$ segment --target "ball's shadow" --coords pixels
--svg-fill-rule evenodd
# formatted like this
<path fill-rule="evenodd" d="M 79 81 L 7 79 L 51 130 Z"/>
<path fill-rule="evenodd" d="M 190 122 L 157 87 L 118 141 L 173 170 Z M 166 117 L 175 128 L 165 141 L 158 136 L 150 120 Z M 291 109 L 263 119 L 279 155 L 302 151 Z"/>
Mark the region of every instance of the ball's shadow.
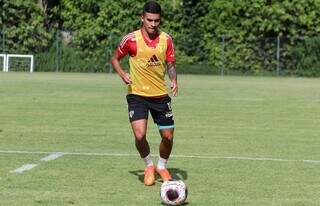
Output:
<path fill-rule="evenodd" d="M 174 180 L 180 180 L 184 181 L 188 179 L 188 176 L 187 171 L 177 168 L 167 168 L 169 171 L 171 175 Z M 143 183 L 144 179 L 144 170 L 136 170 L 132 171 L 129 171 L 129 173 L 138 177 L 139 181 Z M 156 175 L 156 181 L 158 182 L 162 182 L 161 177 L 158 175 Z"/>
<path fill-rule="evenodd" d="M 187 202 L 185 202 L 183 203 L 179 205 L 188 205 L 190 203 Z M 160 203 L 163 205 L 168 206 L 164 203 Z"/>

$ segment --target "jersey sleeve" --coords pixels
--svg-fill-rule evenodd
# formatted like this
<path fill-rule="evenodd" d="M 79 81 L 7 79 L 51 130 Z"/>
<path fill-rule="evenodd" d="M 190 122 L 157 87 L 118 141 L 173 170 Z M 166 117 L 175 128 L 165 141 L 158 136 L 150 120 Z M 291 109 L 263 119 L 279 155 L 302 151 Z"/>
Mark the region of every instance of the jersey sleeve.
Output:
<path fill-rule="evenodd" d="M 173 41 L 171 37 L 172 36 L 167 35 L 167 44 L 166 59 L 167 62 L 175 62 L 175 54 Z"/>
<path fill-rule="evenodd" d="M 117 57 L 120 58 L 121 58 L 127 55 L 128 54 L 132 55 L 134 52 L 132 46 L 132 42 L 134 38 L 134 33 L 130 33 L 128 34 L 122 38 L 122 39 L 117 49 L 116 48 Z"/>

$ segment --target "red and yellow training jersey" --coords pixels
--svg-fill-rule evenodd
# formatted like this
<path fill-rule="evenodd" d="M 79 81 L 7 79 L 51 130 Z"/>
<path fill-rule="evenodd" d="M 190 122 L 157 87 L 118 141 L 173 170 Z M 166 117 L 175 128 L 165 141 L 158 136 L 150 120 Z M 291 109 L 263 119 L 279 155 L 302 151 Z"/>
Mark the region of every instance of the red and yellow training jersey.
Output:
<path fill-rule="evenodd" d="M 165 76 L 166 62 L 171 62 L 175 61 L 174 54 L 172 39 L 167 33 L 161 32 L 158 37 L 153 40 L 149 40 L 148 38 L 144 37 L 141 30 L 138 30 L 132 33 L 131 33 L 124 37 L 117 50 L 118 57 L 122 57 L 126 55 L 126 54 L 130 54 L 129 65 L 130 63 L 130 76 L 133 84 L 128 85 L 128 93 L 143 96 L 149 97 L 153 97 L 165 95 L 168 93 L 166 88 Z"/>

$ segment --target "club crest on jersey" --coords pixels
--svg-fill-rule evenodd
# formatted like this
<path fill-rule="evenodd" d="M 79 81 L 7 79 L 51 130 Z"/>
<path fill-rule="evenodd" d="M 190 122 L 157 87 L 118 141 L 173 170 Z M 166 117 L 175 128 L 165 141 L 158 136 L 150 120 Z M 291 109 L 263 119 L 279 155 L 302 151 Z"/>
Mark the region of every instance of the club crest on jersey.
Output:
<path fill-rule="evenodd" d="M 152 66 L 157 66 L 161 65 L 161 63 L 158 59 L 156 55 L 153 55 L 150 59 L 147 64 L 147 67 Z"/>

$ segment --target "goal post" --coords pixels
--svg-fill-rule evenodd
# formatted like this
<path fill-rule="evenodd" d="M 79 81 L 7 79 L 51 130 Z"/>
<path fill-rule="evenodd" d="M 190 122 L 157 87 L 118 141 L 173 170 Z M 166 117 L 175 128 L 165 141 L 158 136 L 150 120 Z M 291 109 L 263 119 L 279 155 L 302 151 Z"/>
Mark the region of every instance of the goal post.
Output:
<path fill-rule="evenodd" d="M 4 54 L 4 63 L 3 70 L 4 72 L 15 71 L 26 70 L 32 72 L 34 71 L 34 57 L 33 55 L 15 54 Z M 27 67 L 28 68 L 26 69 L 22 69 L 23 67 Z M 27 63 L 27 66 L 26 65 Z"/>
<path fill-rule="evenodd" d="M 2 68 L 3 72 L 6 72 L 6 55 L 4 54 L 0 54 L 0 59 L 1 57 L 0 62 L 2 62 Z"/>

